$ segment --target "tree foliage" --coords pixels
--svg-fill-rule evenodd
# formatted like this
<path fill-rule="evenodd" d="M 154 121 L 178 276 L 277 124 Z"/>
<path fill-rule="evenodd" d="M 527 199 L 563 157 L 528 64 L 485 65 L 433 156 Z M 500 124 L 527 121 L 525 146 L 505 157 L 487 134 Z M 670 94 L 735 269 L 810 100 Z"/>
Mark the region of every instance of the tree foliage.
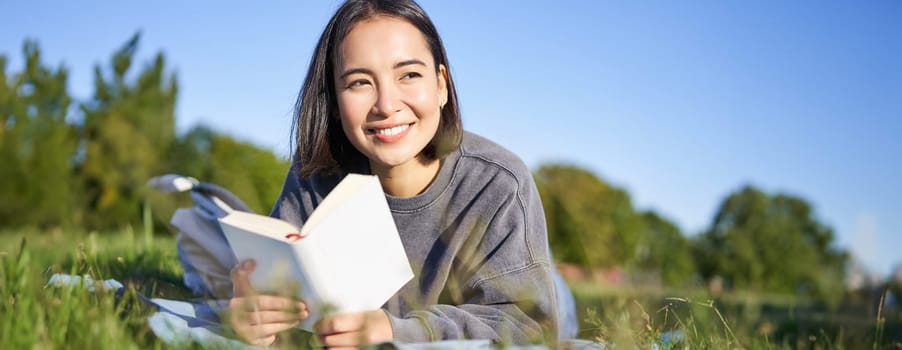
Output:
<path fill-rule="evenodd" d="M 44 227 L 63 225 L 71 219 L 77 192 L 73 176 L 72 163 L 78 146 L 75 130 L 66 120 L 72 100 L 67 91 L 68 72 L 63 66 L 55 69 L 42 65 L 38 43 L 28 41 L 24 45 L 25 68 L 23 72 L 9 76 L 6 72 L 6 57 L 0 57 L 0 136 L 0 196 L 0 221 L 9 225 L 29 224 Z"/>
<path fill-rule="evenodd" d="M 128 81 L 127 74 L 132 66 L 140 35 L 136 34 L 123 47 L 114 53 L 111 66 L 112 77 L 105 77 L 101 66 L 95 66 L 95 96 L 81 106 L 84 115 L 83 136 L 85 156 L 80 168 L 86 193 L 85 206 L 93 215 L 87 216 L 84 224 L 90 227 L 104 227 L 128 219 L 138 219 L 145 201 L 148 189 L 144 184 L 151 177 L 167 171 L 169 166 L 167 157 L 174 137 L 174 114 L 177 90 L 177 82 L 174 74 L 166 74 L 164 55 L 158 53 L 153 63 L 140 72 L 133 83 Z"/>
<path fill-rule="evenodd" d="M 117 50 L 107 66 L 95 66 L 94 96 L 84 101 L 73 101 L 67 91 L 67 70 L 63 67 L 52 69 L 41 63 L 40 50 L 35 42 L 26 42 L 24 46 L 25 66 L 21 73 L 7 73 L 5 56 L 0 56 L 0 156 L 0 221 L 6 227 L 36 226 L 45 228 L 72 225 L 93 229 L 116 229 L 141 222 L 145 205 L 153 206 L 157 227 L 164 227 L 177 203 L 173 195 L 154 193 L 145 184 L 153 176 L 174 172 L 194 176 L 203 181 L 218 183 L 234 191 L 256 211 L 267 213 L 279 193 L 288 164 L 268 151 L 200 126 L 180 138 L 175 131 L 175 107 L 178 91 L 177 76 L 167 68 L 162 52 L 141 68 L 135 64 L 140 35 L 136 34 Z"/>
<path fill-rule="evenodd" d="M 817 220 L 810 205 L 802 199 L 784 194 L 768 195 L 755 188 L 748 186 L 732 194 L 721 204 L 710 229 L 702 234 L 695 243 L 695 251 L 701 274 L 707 278 L 720 276 L 735 288 L 742 289 L 812 296 L 824 301 L 834 302 L 840 296 L 847 254 L 833 247 L 833 231 Z"/>
<path fill-rule="evenodd" d="M 642 271 L 655 273 L 665 285 L 676 286 L 683 286 L 691 282 L 696 273 L 696 269 L 690 247 L 690 242 L 685 237 L 677 226 L 665 218 L 652 211 L 646 211 L 641 214 L 643 229 L 639 244 L 636 262 L 637 268 Z"/>
<path fill-rule="evenodd" d="M 197 126 L 190 131 L 175 144 L 173 155 L 174 164 L 173 170 L 178 173 L 195 177 L 204 181 L 218 184 L 232 191 L 254 211 L 260 213 L 268 213 L 280 193 L 285 175 L 289 167 L 288 162 L 275 156 L 273 153 L 248 143 L 239 141 L 231 137 L 217 133 L 209 127 Z"/>
<path fill-rule="evenodd" d="M 607 184 L 588 171 L 572 165 L 548 164 L 540 167 L 534 175 L 545 210 L 551 248 L 556 260 L 595 267 L 621 266 L 633 258 L 642 228 L 642 221 L 633 209 L 629 195 L 623 190 Z"/>

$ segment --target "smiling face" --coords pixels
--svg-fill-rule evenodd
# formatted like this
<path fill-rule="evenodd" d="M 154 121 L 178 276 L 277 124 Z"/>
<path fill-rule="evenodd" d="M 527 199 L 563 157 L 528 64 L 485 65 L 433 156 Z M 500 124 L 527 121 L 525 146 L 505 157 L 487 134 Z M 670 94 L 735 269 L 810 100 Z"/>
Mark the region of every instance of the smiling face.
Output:
<path fill-rule="evenodd" d="M 428 162 L 420 158 L 422 151 L 435 135 L 439 124 L 441 107 L 447 101 L 446 68 L 441 65 L 437 68 L 432 54 L 422 33 L 407 21 L 391 17 L 379 16 L 355 24 L 342 43 L 334 74 L 338 107 L 343 131 L 353 146 L 369 159 L 370 165 L 374 173 L 382 173 L 396 169 L 426 166 Z"/>

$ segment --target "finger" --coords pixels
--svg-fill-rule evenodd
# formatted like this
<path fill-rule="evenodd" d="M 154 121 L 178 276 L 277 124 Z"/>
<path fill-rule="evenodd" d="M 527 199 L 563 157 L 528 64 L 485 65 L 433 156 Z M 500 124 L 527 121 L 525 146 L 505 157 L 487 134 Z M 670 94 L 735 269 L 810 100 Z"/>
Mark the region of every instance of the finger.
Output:
<path fill-rule="evenodd" d="M 256 299 L 257 307 L 262 311 L 286 311 L 298 313 L 307 309 L 306 304 L 302 302 L 291 298 L 269 295 L 258 295 Z"/>
<path fill-rule="evenodd" d="M 250 325 L 250 318 L 254 311 L 252 304 L 251 298 L 232 298 L 229 303 L 228 317 L 233 328 L 239 329 Z"/>
<path fill-rule="evenodd" d="M 295 322 L 309 318 L 309 313 L 306 309 L 298 311 L 297 309 L 285 310 L 265 310 L 255 309 L 252 302 L 247 301 L 251 298 L 241 298 L 244 299 L 240 302 L 233 300 L 229 315 L 230 320 L 233 325 L 256 325 L 277 322 Z"/>
<path fill-rule="evenodd" d="M 308 318 L 310 314 L 305 303 L 290 299 L 286 302 L 283 300 L 274 300 L 264 295 L 244 298 L 233 298 L 230 302 L 230 307 L 233 312 L 238 312 L 244 315 L 251 315 L 243 318 L 253 320 L 251 317 L 254 312 L 283 312 L 291 315 L 298 320 L 303 320 Z"/>
<path fill-rule="evenodd" d="M 254 297 L 250 298 L 233 298 L 230 302 L 229 316 L 233 323 L 252 325 L 256 325 L 277 322 L 294 322 L 306 318 L 307 314 L 306 310 L 298 311 L 297 309 L 281 310 L 262 310 L 256 306 L 257 298 Z"/>
<path fill-rule="evenodd" d="M 337 333 L 342 333 L 356 331 L 362 328 L 365 322 L 365 318 L 363 313 L 348 313 L 344 314 L 338 314 L 323 319 L 317 322 L 314 327 L 317 334 L 325 335 Z"/>
<path fill-rule="evenodd" d="M 281 311 L 261 311 L 253 315 L 249 315 L 249 324 L 254 325 L 259 325 L 273 323 L 292 323 L 300 321 L 302 317 L 297 313 L 293 313 Z"/>
<path fill-rule="evenodd" d="M 256 265 L 254 259 L 248 259 L 233 268 L 231 272 L 231 278 L 233 286 L 233 297 L 247 295 L 252 293 L 252 289 L 250 286 L 249 275 L 254 269 Z"/>
<path fill-rule="evenodd" d="M 232 312 L 237 312 L 235 311 L 247 313 L 251 312 L 258 311 L 257 300 L 256 296 L 248 296 L 246 297 L 235 297 L 229 300 L 229 306 Z"/>

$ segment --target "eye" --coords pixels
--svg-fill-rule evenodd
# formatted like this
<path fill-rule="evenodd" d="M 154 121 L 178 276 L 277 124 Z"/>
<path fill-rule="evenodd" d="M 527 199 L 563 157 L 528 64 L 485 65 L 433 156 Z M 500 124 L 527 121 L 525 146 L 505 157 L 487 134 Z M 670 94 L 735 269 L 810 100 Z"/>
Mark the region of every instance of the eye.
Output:
<path fill-rule="evenodd" d="M 351 83 L 346 86 L 346 89 L 353 89 L 365 86 L 365 85 L 369 85 L 369 81 L 363 79 L 359 79 L 359 80 L 352 81 Z"/>
<path fill-rule="evenodd" d="M 409 72 L 402 75 L 401 79 L 404 80 L 418 78 L 422 76 L 420 73 L 416 72 Z"/>

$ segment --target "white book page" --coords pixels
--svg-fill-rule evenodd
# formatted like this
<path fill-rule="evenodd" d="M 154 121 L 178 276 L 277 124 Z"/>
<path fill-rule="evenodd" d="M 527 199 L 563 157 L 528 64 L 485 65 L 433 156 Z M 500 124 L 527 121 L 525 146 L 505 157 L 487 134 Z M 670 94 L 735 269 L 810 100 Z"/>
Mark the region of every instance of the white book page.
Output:
<path fill-rule="evenodd" d="M 370 177 L 358 194 L 342 205 L 335 208 L 331 215 L 322 220 L 312 233 L 306 236 L 298 247 L 300 254 L 306 257 L 305 263 L 316 263 L 306 267 L 309 277 L 317 286 L 317 293 L 322 296 L 322 301 L 336 307 L 337 311 L 350 312 L 378 309 L 414 276 L 377 177 Z"/>
<path fill-rule="evenodd" d="M 299 229 L 293 225 L 285 221 L 267 216 L 238 211 L 234 211 L 228 215 L 218 220 L 228 225 L 247 231 L 267 236 L 274 239 L 289 242 L 286 236 L 292 233 L 299 233 Z"/>
<path fill-rule="evenodd" d="M 326 218 L 353 196 L 358 196 L 361 188 L 374 180 L 379 181 L 375 176 L 350 173 L 346 176 L 323 200 L 315 209 L 308 218 L 301 229 L 301 235 L 306 236 L 311 232 L 316 229 L 320 222 Z"/>
<path fill-rule="evenodd" d="M 249 275 L 250 285 L 259 293 L 287 294 L 304 299 L 316 299 L 311 288 L 304 288 L 308 280 L 301 268 L 301 263 L 292 244 L 280 237 L 271 237 L 267 235 L 250 234 L 242 229 L 224 224 L 222 228 L 238 262 L 253 258 L 256 263 L 256 269 Z"/>

